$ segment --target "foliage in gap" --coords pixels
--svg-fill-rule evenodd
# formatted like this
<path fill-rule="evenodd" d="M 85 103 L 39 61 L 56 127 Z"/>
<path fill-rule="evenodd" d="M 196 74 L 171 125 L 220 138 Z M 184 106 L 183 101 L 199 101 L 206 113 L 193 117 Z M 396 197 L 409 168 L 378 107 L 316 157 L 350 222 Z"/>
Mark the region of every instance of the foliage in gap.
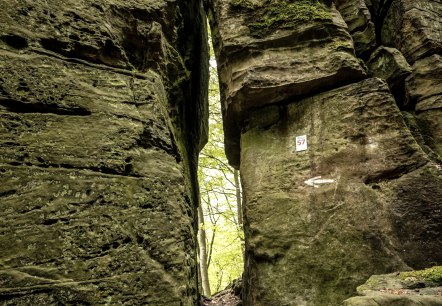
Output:
<path fill-rule="evenodd" d="M 272 33 L 277 29 L 286 29 L 293 28 L 301 23 L 317 20 L 331 20 L 332 16 L 324 3 L 318 0 L 267 0 L 257 4 L 251 0 L 231 0 L 230 5 L 231 10 L 235 12 L 243 12 L 247 13 L 246 21 L 250 30 L 251 37 L 262 38 Z"/>
<path fill-rule="evenodd" d="M 202 229 L 200 220 L 200 229 L 205 231 L 208 273 L 211 293 L 215 293 L 223 289 L 234 280 L 241 276 L 243 269 L 243 238 L 242 221 L 237 212 L 241 204 L 240 185 L 237 179 L 239 174 L 228 164 L 224 151 L 224 137 L 221 110 L 220 97 L 216 62 L 212 51 L 210 65 L 209 94 L 209 140 L 199 156 L 199 179 L 202 208 L 205 222 Z"/>

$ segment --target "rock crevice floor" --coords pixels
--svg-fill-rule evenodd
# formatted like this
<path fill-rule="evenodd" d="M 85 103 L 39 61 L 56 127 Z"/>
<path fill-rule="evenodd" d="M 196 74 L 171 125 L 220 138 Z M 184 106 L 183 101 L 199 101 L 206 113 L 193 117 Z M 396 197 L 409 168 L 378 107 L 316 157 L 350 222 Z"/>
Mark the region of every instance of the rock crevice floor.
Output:
<path fill-rule="evenodd" d="M 202 306 L 242 306 L 242 302 L 239 296 L 235 295 L 235 294 L 234 290 L 230 289 L 226 289 L 217 293 L 211 297 L 210 298 L 204 297 L 202 301 Z"/>

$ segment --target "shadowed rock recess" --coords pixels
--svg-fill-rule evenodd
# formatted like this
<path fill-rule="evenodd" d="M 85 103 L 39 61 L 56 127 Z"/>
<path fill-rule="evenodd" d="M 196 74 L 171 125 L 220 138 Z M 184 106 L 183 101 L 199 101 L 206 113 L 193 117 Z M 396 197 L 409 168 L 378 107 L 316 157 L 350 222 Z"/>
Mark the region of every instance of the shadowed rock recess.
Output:
<path fill-rule="evenodd" d="M 356 288 L 373 275 L 434 266 L 442 264 L 442 103 L 441 59 L 442 35 L 442 3 L 438 0 L 352 0 L 348 1 L 308 0 L 213 0 L 207 6 L 218 64 L 227 155 L 231 164 L 241 170 L 244 197 L 246 250 L 243 301 L 246 306 L 334 306 L 357 294 Z M 441 305 L 441 296 L 417 300 L 400 298 L 396 299 L 371 301 L 377 305 Z M 300 152 L 296 148 L 296 137 L 306 135 L 308 147 Z M 323 181 L 311 186 L 307 180 L 319 176 Z"/>
<path fill-rule="evenodd" d="M 198 282 L 195 247 L 195 208 L 198 202 L 196 174 L 197 153 L 206 140 L 207 102 L 207 38 L 204 13 L 200 1 L 156 0 L 137 1 L 133 0 L 0 0 L 0 305 L 198 305 Z"/>

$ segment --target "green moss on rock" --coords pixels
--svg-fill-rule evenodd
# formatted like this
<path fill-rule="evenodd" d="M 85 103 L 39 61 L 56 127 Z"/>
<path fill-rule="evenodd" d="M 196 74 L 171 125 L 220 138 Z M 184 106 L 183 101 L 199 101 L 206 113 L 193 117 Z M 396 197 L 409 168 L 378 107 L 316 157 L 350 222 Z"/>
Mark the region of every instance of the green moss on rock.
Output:
<path fill-rule="evenodd" d="M 436 266 L 422 270 L 412 271 L 402 272 L 399 276 L 403 279 L 405 279 L 409 277 L 413 277 L 423 281 L 427 281 L 442 284 L 442 266 Z"/>
<path fill-rule="evenodd" d="M 317 0 L 288 0 L 266 1 L 262 4 L 259 5 L 255 4 L 249 0 L 232 0 L 230 3 L 232 9 L 237 10 L 241 10 L 252 13 L 245 19 L 250 30 L 251 36 L 258 38 L 264 37 L 270 34 L 277 29 L 285 29 L 293 27 L 301 22 L 309 22 L 315 20 L 330 20 L 332 17 L 324 4 Z"/>
<path fill-rule="evenodd" d="M 239 10 L 244 9 L 248 10 L 249 9 L 254 9 L 255 7 L 255 5 L 249 0 L 233 0 L 230 2 L 231 8 Z"/>

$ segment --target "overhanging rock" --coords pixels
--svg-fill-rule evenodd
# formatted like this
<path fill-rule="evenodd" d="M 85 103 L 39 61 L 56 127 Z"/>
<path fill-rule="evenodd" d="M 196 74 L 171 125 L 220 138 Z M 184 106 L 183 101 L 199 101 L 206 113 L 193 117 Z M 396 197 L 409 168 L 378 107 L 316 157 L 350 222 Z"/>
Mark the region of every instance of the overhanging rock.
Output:
<path fill-rule="evenodd" d="M 365 77 L 365 71 L 354 54 L 353 42 L 343 19 L 333 5 L 314 1 L 302 1 L 286 5 L 285 1 L 244 1 L 216 0 L 211 4 L 209 18 L 211 23 L 215 49 L 217 55 L 224 121 L 226 151 L 230 164 L 239 167 L 239 135 L 243 122 L 247 117 L 246 112 L 254 108 L 276 103 L 280 103 L 294 97 L 305 96 L 359 80 Z M 274 20 L 266 20 L 267 15 L 274 16 Z"/>

